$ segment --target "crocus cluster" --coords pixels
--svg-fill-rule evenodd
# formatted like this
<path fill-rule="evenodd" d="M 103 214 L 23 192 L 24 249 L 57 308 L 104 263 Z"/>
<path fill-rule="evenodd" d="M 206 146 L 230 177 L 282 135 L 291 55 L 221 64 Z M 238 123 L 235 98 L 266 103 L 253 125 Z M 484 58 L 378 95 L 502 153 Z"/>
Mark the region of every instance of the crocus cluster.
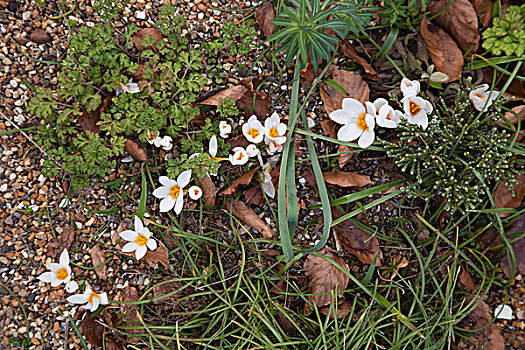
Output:
<path fill-rule="evenodd" d="M 285 134 L 287 129 L 285 124 L 280 122 L 280 118 L 278 114 L 274 112 L 273 114 L 264 121 L 264 127 L 254 114 L 250 117 L 247 122 L 242 125 L 242 131 L 247 140 L 255 144 L 258 144 L 264 141 L 268 148 L 267 150 L 269 154 L 273 155 L 277 152 L 281 152 L 283 148 L 283 144 L 286 142 L 286 138 Z"/>
<path fill-rule="evenodd" d="M 469 98 L 471 102 L 477 110 L 485 112 L 492 104 L 492 103 L 497 97 L 499 93 L 498 91 L 491 91 L 493 92 L 488 91 L 489 87 L 487 84 L 482 84 L 479 88 L 472 90 L 469 95 Z"/>
<path fill-rule="evenodd" d="M 149 144 L 154 144 L 156 148 L 162 147 L 164 151 L 168 151 L 172 149 L 173 145 L 172 143 L 173 141 L 172 137 L 168 135 L 161 137 L 159 136 L 159 132 L 154 133 L 149 130 L 147 130 L 147 140 Z"/>

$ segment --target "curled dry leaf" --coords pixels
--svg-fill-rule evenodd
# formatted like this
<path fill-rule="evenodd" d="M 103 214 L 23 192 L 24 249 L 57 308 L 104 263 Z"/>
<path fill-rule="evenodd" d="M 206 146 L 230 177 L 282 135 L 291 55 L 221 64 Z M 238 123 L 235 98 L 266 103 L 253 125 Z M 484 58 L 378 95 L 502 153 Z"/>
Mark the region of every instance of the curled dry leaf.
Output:
<path fill-rule="evenodd" d="M 437 72 L 438 71 L 447 74 L 449 78 L 448 82 L 457 80 L 461 74 L 463 62 L 463 55 L 454 40 L 441 28 L 428 22 L 425 18 L 421 23 L 421 34 L 424 39 Z"/>
<path fill-rule="evenodd" d="M 143 331 L 140 329 L 129 329 L 132 327 L 136 327 L 137 324 L 140 324 L 140 320 L 137 309 L 137 305 L 129 304 L 123 304 L 120 308 L 120 313 L 121 317 L 118 323 L 117 322 L 117 327 L 121 327 L 126 329 L 126 333 L 139 334 Z M 138 292 L 136 288 L 128 285 L 116 298 L 117 301 L 132 302 L 138 301 L 139 297 Z M 132 343 L 138 341 L 138 337 L 131 337 L 126 340 Z"/>
<path fill-rule="evenodd" d="M 254 204 L 258 206 L 262 206 L 264 202 L 264 197 L 263 192 L 259 183 L 257 183 L 245 192 L 245 200 L 246 204 Z M 277 192 L 278 186 L 278 181 L 280 169 L 280 166 L 276 166 L 276 167 L 272 169 L 270 174 L 272 179 L 272 182 Z"/>
<path fill-rule="evenodd" d="M 71 245 L 75 238 L 75 229 L 69 226 L 64 228 L 57 238 L 53 238 L 47 247 L 47 255 L 51 257 L 57 257 L 65 249 L 69 249 Z"/>
<path fill-rule="evenodd" d="M 334 172 L 330 173 L 323 173 L 323 175 L 325 182 L 342 187 L 350 187 L 359 186 L 359 187 L 367 185 L 371 183 L 370 176 L 366 175 L 359 174 L 351 172 Z"/>
<path fill-rule="evenodd" d="M 355 149 L 357 148 L 344 145 L 339 145 L 338 150 L 337 152 L 341 154 L 338 157 L 338 164 L 341 169 L 351 160 L 354 155 L 354 153 L 347 153 L 347 152 L 357 150 Z"/>
<path fill-rule="evenodd" d="M 525 196 L 525 174 L 521 174 L 516 176 L 517 182 L 515 182 L 513 188 L 514 188 L 515 196 L 513 196 L 510 190 L 506 184 L 502 183 L 498 188 L 496 196 L 494 199 L 496 208 L 516 208 L 520 205 L 523 200 Z M 500 213 L 500 217 L 505 217 L 510 215 L 510 213 Z"/>
<path fill-rule="evenodd" d="M 316 255 L 309 254 L 304 264 L 304 270 L 309 279 L 309 294 L 307 298 L 309 302 L 316 305 L 320 308 L 324 306 L 329 305 L 332 301 L 332 292 L 345 290 L 349 281 L 349 277 L 335 265 L 323 258 Z M 342 258 L 324 248 L 317 252 L 329 258 L 349 272 L 349 267 Z M 306 314 L 311 314 L 311 309 L 307 303 L 304 310 Z"/>
<path fill-rule="evenodd" d="M 510 111 L 506 112 L 504 116 L 511 124 L 517 124 L 518 122 L 518 117 L 521 122 L 525 121 L 525 105 L 521 105 L 516 107 L 512 108 L 512 112 Z M 500 118 L 498 121 L 498 123 L 503 125 L 507 125 L 507 123 L 504 119 Z"/>
<path fill-rule="evenodd" d="M 317 75 L 313 68 L 312 64 L 309 61 L 306 66 L 302 69 L 300 73 L 301 75 L 305 80 L 308 88 L 312 88 L 311 87 Z"/>
<path fill-rule="evenodd" d="M 345 55 L 353 61 L 363 67 L 365 71 L 366 76 L 370 79 L 374 80 L 379 81 L 381 80 L 377 73 L 368 63 L 365 59 L 358 55 L 353 45 L 349 40 L 344 40 L 341 47 Z"/>
<path fill-rule="evenodd" d="M 30 41 L 37 43 L 42 44 L 51 40 L 51 38 L 47 32 L 43 29 L 38 28 L 34 30 L 33 30 L 29 37 Z"/>
<path fill-rule="evenodd" d="M 514 253 L 516 261 L 516 274 L 525 274 L 525 238 L 522 238 L 518 240 L 511 243 Z M 523 213 L 517 220 L 513 222 L 511 226 L 506 229 L 506 235 L 510 238 L 519 232 L 525 231 L 525 216 Z M 508 259 L 506 253 L 501 260 L 500 264 L 507 277 L 510 278 L 511 274 L 511 270 Z"/>
<path fill-rule="evenodd" d="M 261 120 L 265 118 L 268 112 L 270 104 L 270 97 L 263 91 L 257 90 L 255 89 L 259 89 L 262 82 L 260 79 L 252 78 L 248 79 L 244 79 L 239 82 L 247 88 L 247 90 L 236 103 L 239 109 L 244 111 L 246 116 L 250 116 L 254 114 Z"/>
<path fill-rule="evenodd" d="M 489 26 L 492 20 L 493 16 L 494 2 L 490 0 L 472 0 L 472 4 L 480 20 L 480 22 L 483 26 L 485 28 Z"/>
<path fill-rule="evenodd" d="M 170 269 L 169 268 L 168 250 L 162 241 L 157 240 L 158 244 L 157 248 L 154 250 L 147 250 L 146 254 L 145 254 L 144 258 L 149 265 L 155 268 L 158 268 L 160 262 L 166 269 Z"/>
<path fill-rule="evenodd" d="M 207 206 L 214 207 L 216 204 L 216 187 L 213 181 L 210 176 L 207 174 L 202 178 L 198 177 L 200 176 L 196 176 L 197 181 L 202 190 L 203 196 L 202 194 L 202 198 L 204 202 Z"/>
<path fill-rule="evenodd" d="M 270 20 L 275 19 L 276 13 L 274 7 L 270 2 L 266 2 L 255 11 L 255 19 L 267 39 L 273 35 L 275 25 Z"/>
<path fill-rule="evenodd" d="M 476 285 L 471 276 L 468 272 L 464 267 L 465 266 L 461 265 L 461 271 L 459 277 L 460 283 L 464 286 L 466 290 L 472 293 L 476 290 Z"/>
<path fill-rule="evenodd" d="M 102 346 L 103 339 L 104 327 L 93 318 L 90 317 L 90 312 L 85 312 L 81 323 L 79 329 L 85 340 L 89 343 L 95 346 L 100 347 Z"/>
<path fill-rule="evenodd" d="M 85 111 L 83 113 L 78 119 L 78 123 L 82 130 L 86 131 L 90 131 L 94 133 L 98 133 L 100 129 L 100 126 L 96 124 L 99 120 L 101 115 L 105 110 L 108 106 L 111 101 L 112 96 L 108 94 L 99 107 L 94 110 L 89 112 Z"/>
<path fill-rule="evenodd" d="M 244 222 L 252 227 L 260 233 L 261 233 L 263 237 L 267 239 L 271 239 L 274 237 L 274 233 L 258 215 L 250 208 L 244 203 L 240 201 L 233 200 L 232 210 L 232 214 L 239 218 Z"/>
<path fill-rule="evenodd" d="M 147 161 L 147 154 L 145 150 L 141 147 L 134 141 L 127 139 L 125 142 L 124 146 L 124 150 L 128 153 L 134 158 L 140 161 L 145 162 Z"/>
<path fill-rule="evenodd" d="M 233 182 L 233 184 L 231 185 L 225 190 L 220 193 L 221 196 L 230 196 L 235 194 L 241 185 L 248 185 L 251 181 L 254 175 L 259 168 L 260 167 L 255 167 L 247 173 L 242 176 Z"/>
<path fill-rule="evenodd" d="M 350 220 L 346 220 L 333 227 L 333 229 L 336 233 L 338 238 L 344 249 L 353 254 L 363 263 L 368 264 L 372 264 L 376 252 L 379 252 L 376 261 L 376 266 L 381 266 L 381 262 L 382 254 L 379 247 L 379 243 L 376 237 L 371 237 L 371 235 L 358 227 L 352 224 Z M 338 219 L 343 214 L 336 208 L 332 206 L 332 215 L 334 219 Z"/>
<path fill-rule="evenodd" d="M 246 148 L 250 143 L 243 134 L 242 134 L 228 140 L 227 142 L 230 143 L 232 149 L 236 147 L 241 147 Z"/>
<path fill-rule="evenodd" d="M 175 281 L 168 279 L 166 279 L 164 284 L 158 285 L 160 286 L 155 287 L 154 292 L 154 298 L 161 298 L 154 301 L 154 304 L 166 306 L 172 306 L 176 303 L 177 299 L 178 299 L 184 295 L 183 291 L 178 291 L 184 284 L 179 281 Z M 174 294 L 169 295 L 167 294 L 175 292 Z"/>
<path fill-rule="evenodd" d="M 231 98 L 235 101 L 237 101 L 245 94 L 248 89 L 242 85 L 234 85 L 208 98 L 199 104 L 214 106 L 219 106 L 219 99 Z"/>
<path fill-rule="evenodd" d="M 484 349 L 499 350 L 505 350 L 505 341 L 498 328 L 495 324 L 491 324 L 490 326 L 483 328 L 486 325 L 493 319 L 489 307 L 485 302 L 481 301 L 464 320 L 463 323 L 468 323 L 469 329 L 477 329 L 484 328 L 477 332 L 476 332 L 472 338 L 464 338 L 463 341 L 458 348 L 461 350 L 480 350 Z M 469 303 L 473 297 L 470 297 Z"/>
<path fill-rule="evenodd" d="M 98 245 L 94 245 L 91 249 L 90 253 L 93 265 L 93 267 L 100 265 L 105 262 L 105 256 L 104 252 Z M 105 280 L 107 279 L 107 265 L 103 265 L 95 269 L 95 272 L 100 279 Z"/>
<path fill-rule="evenodd" d="M 464 53 L 468 52 L 469 56 L 477 51 L 479 44 L 480 37 L 478 29 L 478 22 L 475 9 L 471 3 L 467 0 L 440 0 L 429 2 L 429 8 L 432 15 L 438 15 L 432 20 L 438 25 L 449 33 L 455 40 Z"/>
<path fill-rule="evenodd" d="M 155 28 L 144 28 L 140 30 L 139 30 L 132 38 L 138 50 L 142 52 L 143 51 L 147 49 L 154 49 L 150 46 L 145 47 L 141 44 L 144 40 L 146 36 L 154 36 L 155 40 L 153 46 L 157 47 L 158 42 L 162 41 L 163 37 L 159 30 Z"/>
<path fill-rule="evenodd" d="M 345 98 L 354 98 L 363 103 L 369 100 L 369 95 L 370 91 L 367 83 L 362 78 L 360 74 L 354 71 L 348 71 L 340 69 L 336 66 L 333 65 L 329 70 L 333 81 L 340 85 L 348 94 L 346 95 L 325 83 L 322 83 L 320 87 L 320 92 L 326 112 L 330 113 L 335 110 L 342 108 L 342 100 Z"/>
<path fill-rule="evenodd" d="M 352 311 L 352 306 L 353 306 L 351 302 L 347 300 L 342 300 L 338 302 L 336 311 L 335 306 L 332 309 L 329 316 L 332 319 L 334 319 L 336 315 L 338 319 L 342 318 Z M 320 307 L 320 312 L 325 315 L 327 315 L 330 310 L 330 306 L 325 306 L 321 308 Z"/>

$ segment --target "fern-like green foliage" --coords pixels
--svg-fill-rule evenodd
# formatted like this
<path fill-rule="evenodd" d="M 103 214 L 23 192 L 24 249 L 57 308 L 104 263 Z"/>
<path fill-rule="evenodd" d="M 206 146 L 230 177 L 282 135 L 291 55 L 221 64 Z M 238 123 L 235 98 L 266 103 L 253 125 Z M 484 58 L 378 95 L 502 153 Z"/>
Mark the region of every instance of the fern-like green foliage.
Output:
<path fill-rule="evenodd" d="M 317 71 L 319 59 L 329 60 L 340 40 L 350 31 L 358 34 L 360 30 L 364 30 L 366 13 L 357 11 L 358 5 L 352 1 L 314 0 L 289 0 L 290 6 L 283 6 L 282 10 L 272 22 L 279 27 L 278 31 L 266 41 L 271 42 L 275 41 L 278 46 L 278 51 L 286 51 L 286 64 L 290 65 L 293 59 L 297 57 L 296 62 L 302 67 L 306 65 L 310 56 L 313 67 Z M 335 35 L 328 34 L 325 30 L 331 30 Z"/>
<path fill-rule="evenodd" d="M 485 40 L 482 45 L 485 49 L 495 55 L 500 55 L 504 52 L 508 56 L 516 55 L 517 56 L 522 56 L 525 51 L 525 4 L 518 6 L 509 6 L 506 12 L 503 16 L 494 18 L 492 26 L 483 32 L 483 37 Z"/>
<path fill-rule="evenodd" d="M 416 177 L 419 184 L 407 193 L 411 196 L 416 196 L 428 199 L 440 194 L 446 200 L 445 211 L 461 211 L 477 208 L 486 197 L 483 183 L 491 188 L 501 180 L 511 187 L 515 179 L 512 160 L 512 154 L 509 150 L 509 135 L 504 131 L 499 131 L 495 122 L 500 118 L 502 100 L 498 101 L 479 117 L 479 112 L 475 110 L 468 98 L 468 91 L 460 90 L 457 96 L 454 110 L 450 112 L 442 98 L 435 112 L 431 117 L 428 128 L 424 130 L 417 126 L 402 122 L 398 127 L 401 131 L 398 142 L 382 141 L 387 149 L 387 153 L 402 170 Z M 480 175 L 484 182 L 479 181 L 476 173 Z"/>

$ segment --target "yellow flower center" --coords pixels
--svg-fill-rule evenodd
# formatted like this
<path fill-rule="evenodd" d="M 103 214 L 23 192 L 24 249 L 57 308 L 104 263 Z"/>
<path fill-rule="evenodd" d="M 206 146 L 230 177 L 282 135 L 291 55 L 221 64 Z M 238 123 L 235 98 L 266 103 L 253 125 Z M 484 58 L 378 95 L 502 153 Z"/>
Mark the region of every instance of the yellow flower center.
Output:
<path fill-rule="evenodd" d="M 99 299 L 100 299 L 100 296 L 96 293 L 92 291 L 88 298 L 88 302 L 91 304 L 93 304 L 93 298 L 95 298 L 95 297 Z"/>
<path fill-rule="evenodd" d="M 411 101 L 410 100 L 409 106 L 410 112 L 412 116 L 414 116 L 418 114 L 420 112 L 421 108 L 419 105 Z"/>
<path fill-rule="evenodd" d="M 252 128 L 246 133 L 249 135 L 253 138 L 255 139 L 259 134 L 259 131 L 257 129 L 253 128 Z"/>
<path fill-rule="evenodd" d="M 179 185 L 175 184 L 177 185 L 173 185 L 170 190 L 169 193 L 171 196 L 172 200 L 175 200 L 179 195 L 181 189 Z"/>
<path fill-rule="evenodd" d="M 66 268 L 62 268 L 58 270 L 56 275 L 59 280 L 63 280 L 67 278 L 68 277 L 68 273 Z"/>
<path fill-rule="evenodd" d="M 136 237 L 135 242 L 140 246 L 145 246 L 147 244 L 148 240 L 149 239 L 145 236 L 141 234 L 140 234 Z"/>
<path fill-rule="evenodd" d="M 275 138 L 279 136 L 279 134 L 277 128 L 273 127 L 272 127 L 269 132 L 269 136 L 273 138 Z"/>
<path fill-rule="evenodd" d="M 369 129 L 369 128 L 366 122 L 366 113 L 361 113 L 359 116 L 357 123 L 358 128 L 368 131 Z"/>

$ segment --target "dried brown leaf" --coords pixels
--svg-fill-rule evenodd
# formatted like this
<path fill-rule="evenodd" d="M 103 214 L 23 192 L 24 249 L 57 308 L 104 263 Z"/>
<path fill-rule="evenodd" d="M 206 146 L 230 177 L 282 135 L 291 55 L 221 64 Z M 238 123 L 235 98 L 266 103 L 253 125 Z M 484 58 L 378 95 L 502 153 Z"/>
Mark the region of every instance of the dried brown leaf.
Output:
<path fill-rule="evenodd" d="M 158 268 L 160 262 L 166 269 L 169 269 L 168 249 L 166 247 L 163 242 L 157 240 L 158 244 L 157 249 L 153 250 L 147 250 L 146 254 L 145 254 L 144 258 L 149 265 L 155 268 Z"/>
<path fill-rule="evenodd" d="M 104 327 L 94 319 L 90 317 L 90 313 L 88 312 L 83 314 L 84 315 L 81 323 L 79 329 L 83 336 L 86 341 L 94 346 L 101 347 L 103 340 L 102 341 L 104 331 Z"/>
<path fill-rule="evenodd" d="M 59 255 L 65 249 L 69 249 L 71 245 L 75 238 L 75 229 L 69 226 L 69 227 L 64 228 L 57 238 L 53 238 L 47 247 L 47 255 L 51 257 L 55 257 Z"/>
<path fill-rule="evenodd" d="M 338 292 L 347 288 L 349 277 L 335 265 L 323 258 L 316 255 L 308 255 L 304 265 L 304 270 L 309 279 L 309 292 L 308 301 L 320 307 L 328 305 L 332 302 L 332 293 L 336 288 Z M 317 252 L 333 260 L 349 273 L 349 268 L 342 258 L 324 248 Z M 312 311 L 307 303 L 305 306 L 305 313 L 308 314 Z"/>
<path fill-rule="evenodd" d="M 348 94 L 346 95 L 342 93 L 325 83 L 322 83 L 320 87 L 320 92 L 326 112 L 330 113 L 335 110 L 342 108 L 342 100 L 345 98 L 355 98 L 363 103 L 369 100 L 369 95 L 370 91 L 367 83 L 362 78 L 360 74 L 354 71 L 348 71 L 340 69 L 336 66 L 332 66 L 330 70 L 332 77 L 331 79 L 342 87 Z"/>
<path fill-rule="evenodd" d="M 516 261 L 516 274 L 525 274 L 525 237 L 511 243 L 514 253 Z M 505 232 L 509 239 L 517 233 L 525 230 L 525 216 L 523 213 L 517 220 L 512 223 L 512 225 L 507 228 Z M 506 253 L 501 260 L 500 264 L 507 277 L 510 278 L 511 274 L 511 270 L 508 259 Z"/>
<path fill-rule="evenodd" d="M 109 94 L 95 110 L 89 112 L 85 111 L 78 119 L 78 123 L 82 130 L 86 131 L 90 131 L 94 133 L 98 133 L 100 129 L 100 126 L 96 124 L 99 120 L 101 115 L 106 109 L 111 101 L 112 96 Z"/>
<path fill-rule="evenodd" d="M 147 35 L 148 36 L 154 36 L 155 40 L 153 46 L 157 47 L 158 42 L 162 41 L 163 37 L 159 30 L 155 28 L 144 28 L 140 30 L 139 30 L 132 38 L 138 50 L 142 52 L 143 51 L 147 49 L 154 49 L 150 46 L 144 47 L 141 43 Z"/>
<path fill-rule="evenodd" d="M 448 82 L 457 80 L 461 74 L 463 62 L 463 55 L 454 40 L 441 28 L 428 22 L 425 18 L 421 23 L 421 34 L 423 37 L 429 51 L 437 72 L 441 72 L 447 74 L 449 78 Z"/>
<path fill-rule="evenodd" d="M 523 200 L 525 196 L 525 174 L 521 174 L 516 176 L 517 182 L 513 185 L 515 196 L 513 196 L 509 188 L 503 182 L 498 188 L 497 194 L 494 199 L 496 208 L 516 208 L 520 205 Z M 500 213 L 500 217 L 505 217 L 510 215 L 510 213 Z"/>
<path fill-rule="evenodd" d="M 261 233 L 263 237 L 267 239 L 271 239 L 274 237 L 274 233 L 258 215 L 250 208 L 244 203 L 240 201 L 233 200 L 232 210 L 232 214 L 239 218 L 244 222 L 252 227 L 260 233 Z"/>
<path fill-rule="evenodd" d="M 330 119 L 326 119 L 322 121 L 321 122 L 321 126 L 325 135 L 331 138 L 337 139 L 337 135 L 338 125 Z"/>
<path fill-rule="evenodd" d="M 200 187 L 201 187 L 203 193 L 202 198 L 204 202 L 207 206 L 214 207 L 216 204 L 216 187 L 213 181 L 210 176 L 206 174 L 203 179 L 198 176 L 196 177 Z"/>
<path fill-rule="evenodd" d="M 516 107 L 512 108 L 512 112 L 509 111 L 504 114 L 505 118 L 512 124 L 517 124 L 518 122 L 518 117 L 521 122 L 525 121 L 525 105 L 521 105 Z M 508 125 L 506 124 L 508 123 L 501 118 L 497 122 L 503 125 Z"/>
<path fill-rule="evenodd" d="M 301 75 L 305 80 L 308 88 L 312 88 L 311 87 L 317 75 L 313 68 L 312 64 L 309 61 L 306 66 L 301 70 Z"/>
<path fill-rule="evenodd" d="M 134 158 L 140 161 L 145 162 L 147 161 L 147 154 L 145 150 L 141 147 L 135 141 L 128 139 L 125 142 L 124 147 L 124 151 L 128 153 Z"/>
<path fill-rule="evenodd" d="M 339 145 L 338 149 L 338 153 L 340 153 L 339 157 L 338 158 L 338 164 L 340 169 L 341 169 L 353 158 L 354 154 L 355 153 L 345 153 L 347 152 L 357 150 L 355 149 L 357 148 L 344 145 Z"/>
<path fill-rule="evenodd" d="M 472 0 L 472 4 L 480 20 L 480 22 L 483 26 L 485 28 L 489 26 L 491 22 L 493 17 L 493 13 L 494 3 L 490 0 Z"/>
<path fill-rule="evenodd" d="M 276 13 L 274 8 L 271 2 L 266 2 L 255 11 L 255 20 L 259 25 L 266 38 L 270 38 L 273 34 L 275 25 L 270 20 L 275 19 Z"/>
<path fill-rule="evenodd" d="M 105 262 L 105 256 L 104 252 L 98 245 L 94 245 L 91 249 L 90 253 L 92 261 L 94 267 L 99 265 Z M 107 279 L 107 265 L 102 266 L 95 269 L 95 272 L 100 279 L 105 280 Z"/>
<path fill-rule="evenodd" d="M 354 47 L 350 41 L 346 40 L 342 42 L 341 48 L 346 56 L 356 63 L 363 67 L 365 71 L 366 76 L 370 79 L 374 80 L 379 81 L 381 80 L 377 73 L 368 63 L 365 59 L 358 55 Z"/>
<path fill-rule="evenodd" d="M 185 285 L 179 281 L 175 281 L 168 279 L 162 282 L 169 281 L 154 288 L 154 298 L 161 298 L 154 301 L 154 304 L 167 306 L 171 306 L 175 304 L 177 300 L 184 295 L 183 290 L 177 292 L 173 294 L 167 295 L 176 291 Z"/>
<path fill-rule="evenodd" d="M 323 175 L 325 182 L 342 187 L 366 186 L 371 183 L 370 176 L 366 175 L 359 174 L 351 172 L 333 172 L 331 173 L 323 173 Z"/>
<path fill-rule="evenodd" d="M 106 350 L 125 350 L 123 346 L 119 343 L 118 343 L 114 340 L 110 338 L 107 338 L 106 345 Z"/>
<path fill-rule="evenodd" d="M 38 28 L 34 30 L 33 30 L 29 37 L 30 41 L 41 44 L 47 42 L 52 39 L 51 38 L 47 32 L 43 29 Z"/>
<path fill-rule="evenodd" d="M 245 86 L 247 90 L 236 103 L 238 108 L 241 110 L 243 110 L 246 116 L 250 116 L 254 114 L 261 120 L 266 117 L 269 109 L 270 103 L 270 99 L 268 95 L 263 91 L 256 91 L 253 87 L 258 88 L 260 84 L 260 79 L 251 78 L 249 79 L 243 79 L 240 83 Z"/>
<path fill-rule="evenodd" d="M 236 180 L 225 190 L 220 193 L 221 196 L 230 196 L 235 194 L 241 185 L 247 185 L 251 182 L 254 175 L 259 168 L 259 166 L 255 167 L 247 173 L 242 176 Z"/>
<path fill-rule="evenodd" d="M 471 3 L 467 0 L 440 0 L 429 2 L 428 8 L 433 16 L 438 15 L 431 20 L 451 35 L 455 40 L 462 51 L 471 55 L 477 51 L 479 44 L 480 37 L 478 29 L 478 22 L 475 9 Z"/>
<path fill-rule="evenodd" d="M 125 328 L 127 333 L 135 334 L 139 334 L 143 331 L 140 329 L 128 329 L 132 327 L 136 327 L 139 323 L 140 325 L 140 320 L 137 309 L 137 305 L 129 304 L 122 304 L 120 310 L 121 318 L 117 325 L 118 326 Z M 134 302 L 138 300 L 139 296 L 138 292 L 136 288 L 128 285 L 115 299 L 119 301 L 130 302 Z M 134 342 L 138 341 L 138 337 L 132 337 L 126 339 L 130 342 Z"/>
<path fill-rule="evenodd" d="M 336 233 L 338 238 L 344 249 L 353 254 L 363 263 L 368 264 L 372 264 L 376 252 L 379 252 L 376 262 L 376 266 L 381 266 L 381 262 L 382 254 L 379 247 L 379 243 L 376 237 L 371 237 L 371 235 L 358 227 L 352 224 L 350 220 L 346 220 L 333 227 L 333 229 Z M 343 214 L 336 208 L 332 206 L 332 215 L 334 219 L 338 219 Z"/>
<path fill-rule="evenodd" d="M 236 147 L 241 147 L 246 148 L 250 143 L 246 138 L 246 137 L 242 134 L 228 140 L 227 142 L 230 143 L 232 149 Z"/>
<path fill-rule="evenodd" d="M 351 302 L 347 300 L 342 300 L 338 302 L 337 307 L 337 312 L 335 309 L 335 307 L 333 307 L 329 316 L 332 319 L 336 318 L 335 317 L 335 311 L 338 319 L 342 318 L 352 311 L 352 306 L 353 306 Z M 319 309 L 320 313 L 327 315 L 330 310 L 330 306 L 325 306 Z"/>
<path fill-rule="evenodd" d="M 483 328 L 486 324 L 490 322 L 492 318 L 490 310 L 488 306 L 485 302 L 481 301 L 465 319 L 464 322 L 468 322 L 470 325 L 469 329 L 477 329 L 484 328 L 477 332 L 476 332 L 472 338 L 464 338 L 459 347 L 460 350 L 482 350 L 486 349 L 497 350 L 505 350 L 505 341 L 498 328 L 495 324 L 491 324 L 490 326 Z M 470 302 L 472 300 L 472 296 L 469 301 Z"/>
<path fill-rule="evenodd" d="M 461 266 L 461 272 L 459 276 L 459 279 L 461 283 L 465 288 L 466 290 L 470 292 L 474 292 L 476 289 L 476 285 L 471 276 L 468 272 L 464 267 L 465 266 Z"/>
<path fill-rule="evenodd" d="M 245 86 L 241 85 L 234 85 L 208 98 L 200 103 L 204 105 L 219 106 L 219 99 L 230 98 L 237 102 L 248 90 Z"/>

